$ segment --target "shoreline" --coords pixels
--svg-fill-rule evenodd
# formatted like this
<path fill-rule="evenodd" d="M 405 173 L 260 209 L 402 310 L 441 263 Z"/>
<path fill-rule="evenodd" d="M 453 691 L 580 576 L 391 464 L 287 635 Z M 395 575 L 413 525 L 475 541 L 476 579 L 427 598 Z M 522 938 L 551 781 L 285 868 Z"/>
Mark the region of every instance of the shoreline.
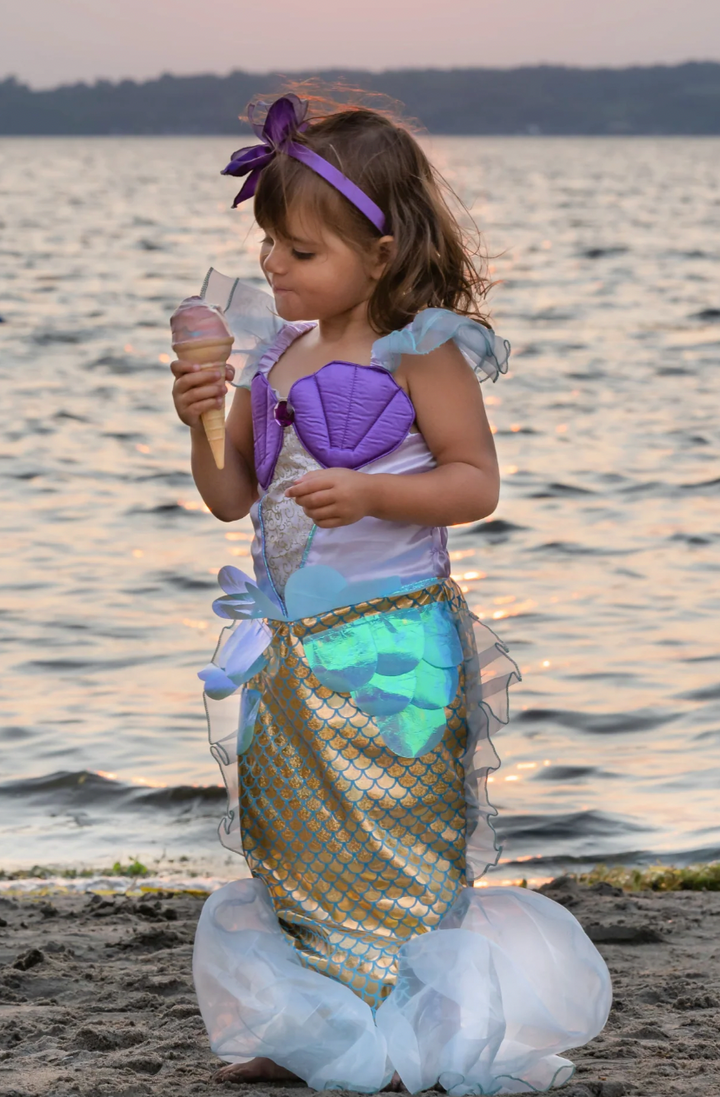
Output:
<path fill-rule="evenodd" d="M 111 867 L 97 868 L 86 866 L 34 865 L 30 868 L 0 869 L 0 895 L 23 896 L 88 893 L 137 895 L 168 890 L 187 894 L 206 895 L 232 880 L 247 878 L 249 873 L 241 857 L 222 866 L 238 868 L 235 872 L 211 872 L 220 867 L 215 860 L 211 865 L 204 861 L 193 862 L 187 856 L 174 860 L 156 860 L 150 868 L 136 858 L 126 863 L 117 860 Z M 516 874 L 519 868 L 540 867 L 538 863 L 513 862 L 487 873 L 475 883 L 475 887 L 502 886 L 518 886 L 540 889 L 562 878 L 570 878 L 583 885 L 606 883 L 629 892 L 658 891 L 720 891 L 720 860 L 678 866 L 660 861 L 650 864 L 634 865 L 598 863 L 588 871 L 571 871 L 570 867 L 560 872 L 538 876 Z"/>
<path fill-rule="evenodd" d="M 175 889 L 169 882 L 149 893 L 137 877 L 129 889 L 106 895 L 78 891 L 65 893 L 0 893 L 0 1094 L 4 1097 L 156 1097 L 189 1097 L 218 1092 L 211 1077 L 221 1063 L 211 1054 L 192 988 L 191 959 L 195 924 L 207 892 Z M 605 878 L 586 884 L 564 875 L 538 889 L 571 910 L 593 939 L 611 969 L 615 1001 L 606 1028 L 592 1043 L 566 1054 L 577 1066 L 576 1075 L 559 1093 L 571 1097 L 711 1097 L 720 1091 L 720 890 L 624 890 Z M 254 1086 L 229 1088 L 256 1097 L 312 1096 L 304 1086 Z"/>

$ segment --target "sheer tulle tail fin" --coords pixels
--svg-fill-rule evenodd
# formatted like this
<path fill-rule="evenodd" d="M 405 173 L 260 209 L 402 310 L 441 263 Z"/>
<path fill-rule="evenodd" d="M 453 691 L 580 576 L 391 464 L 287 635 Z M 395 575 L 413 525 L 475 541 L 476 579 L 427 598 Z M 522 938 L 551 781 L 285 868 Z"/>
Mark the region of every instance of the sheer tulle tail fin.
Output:
<path fill-rule="evenodd" d="M 541 1092 L 568 1081 L 575 1067 L 557 1053 L 586 1044 L 605 1026 L 611 1002 L 610 978 L 603 959 L 570 911 L 539 894 L 519 887 L 467 888 L 436 930 L 414 937 L 400 950 L 397 986 L 376 1014 L 377 1025 L 385 1037 L 391 1061 L 411 1094 L 439 1084 L 452 1096 Z"/>
<path fill-rule="evenodd" d="M 193 969 L 198 998 L 214 1052 L 227 1061 L 236 1063 L 258 1056 L 268 1057 L 297 1074 L 314 1090 L 342 1088 L 370 1094 L 382 1089 L 396 1069 L 411 1094 L 440 1085 L 453 1097 L 541 1092 L 568 1081 L 575 1067 L 557 1053 L 589 1042 L 605 1025 L 611 1002 L 610 980 L 605 963 L 570 911 L 541 895 L 521 888 L 465 889 L 438 929 L 412 937 L 400 951 L 397 985 L 373 1017 L 371 1008 L 346 986 L 303 965 L 278 923 L 264 884 L 257 879 L 230 883 L 209 897 L 201 914 L 196 935 Z"/>
<path fill-rule="evenodd" d="M 213 1051 L 228 1062 L 241 1062 L 256 1057 L 267 1057 L 298 1075 L 314 1090 L 346 1089 L 373 1094 L 384 1087 L 392 1075 L 382 1034 L 376 1029 L 371 1008 L 344 985 L 303 966 L 276 919 L 265 884 L 257 879 L 232 882 L 212 894 L 203 907 L 196 932 L 193 967 L 196 990 Z"/>

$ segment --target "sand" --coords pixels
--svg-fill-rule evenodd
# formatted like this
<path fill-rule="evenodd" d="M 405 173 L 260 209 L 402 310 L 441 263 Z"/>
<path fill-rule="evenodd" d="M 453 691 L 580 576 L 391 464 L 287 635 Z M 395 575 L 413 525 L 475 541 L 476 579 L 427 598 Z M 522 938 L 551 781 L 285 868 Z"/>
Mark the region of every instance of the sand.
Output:
<path fill-rule="evenodd" d="M 194 928 L 203 900 L 200 896 L 168 892 L 143 898 L 64 895 L 45 897 L 0 897 L 0 1097 L 196 1097 L 205 1093 L 310 1097 L 304 1086 L 216 1086 L 211 1078 L 219 1063 L 210 1052 L 193 991 L 191 957 Z M 589 889 L 563 877 L 541 889 L 570 908 L 593 937 L 610 966 L 616 999 L 606 1030 L 589 1045 L 568 1056 L 578 1064 L 575 1076 L 560 1092 L 566 1097 L 669 1097 L 720 1096 L 720 892 L 625 893 L 602 882 Z"/>

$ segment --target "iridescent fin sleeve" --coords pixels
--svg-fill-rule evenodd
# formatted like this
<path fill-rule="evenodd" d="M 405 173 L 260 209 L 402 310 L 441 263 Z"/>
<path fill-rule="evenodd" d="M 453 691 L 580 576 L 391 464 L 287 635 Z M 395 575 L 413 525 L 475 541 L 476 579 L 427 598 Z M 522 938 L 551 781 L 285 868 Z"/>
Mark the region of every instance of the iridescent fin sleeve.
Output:
<path fill-rule="evenodd" d="M 507 373 L 510 344 L 480 322 L 444 309 L 432 308 L 421 311 L 410 324 L 377 340 L 373 346 L 373 362 L 382 365 L 392 373 L 399 366 L 402 355 L 420 355 L 429 353 L 450 340 L 454 342 L 472 368 L 480 381 L 490 378 L 494 382 L 501 373 Z"/>
<path fill-rule="evenodd" d="M 227 322 L 235 338 L 235 342 L 230 358 L 230 364 L 235 367 L 235 377 L 232 383 L 237 387 L 249 388 L 259 359 L 272 343 L 283 326 L 283 322 L 274 311 L 274 302 L 272 296 L 248 282 L 222 274 L 211 267 L 206 276 L 200 294 L 208 304 L 218 305 L 223 311 Z"/>

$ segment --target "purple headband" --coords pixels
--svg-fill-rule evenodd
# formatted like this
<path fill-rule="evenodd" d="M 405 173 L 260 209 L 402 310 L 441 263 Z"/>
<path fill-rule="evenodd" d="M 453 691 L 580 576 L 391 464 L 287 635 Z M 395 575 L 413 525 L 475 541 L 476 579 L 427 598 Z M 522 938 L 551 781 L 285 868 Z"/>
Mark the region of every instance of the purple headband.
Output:
<path fill-rule="evenodd" d="M 305 118 L 309 104 L 291 93 L 275 100 L 270 106 L 262 127 L 253 121 L 255 103 L 248 107 L 248 118 L 257 136 L 263 140 L 262 144 L 241 149 L 232 154 L 231 163 L 220 173 L 239 177 L 249 175 L 235 199 L 232 208 L 254 195 L 262 171 L 274 158 L 277 152 L 282 152 L 305 164 L 341 193 L 367 217 L 380 233 L 384 233 L 386 220 L 382 210 L 354 183 L 330 163 L 306 146 L 293 140 L 294 136 L 308 127 Z"/>

